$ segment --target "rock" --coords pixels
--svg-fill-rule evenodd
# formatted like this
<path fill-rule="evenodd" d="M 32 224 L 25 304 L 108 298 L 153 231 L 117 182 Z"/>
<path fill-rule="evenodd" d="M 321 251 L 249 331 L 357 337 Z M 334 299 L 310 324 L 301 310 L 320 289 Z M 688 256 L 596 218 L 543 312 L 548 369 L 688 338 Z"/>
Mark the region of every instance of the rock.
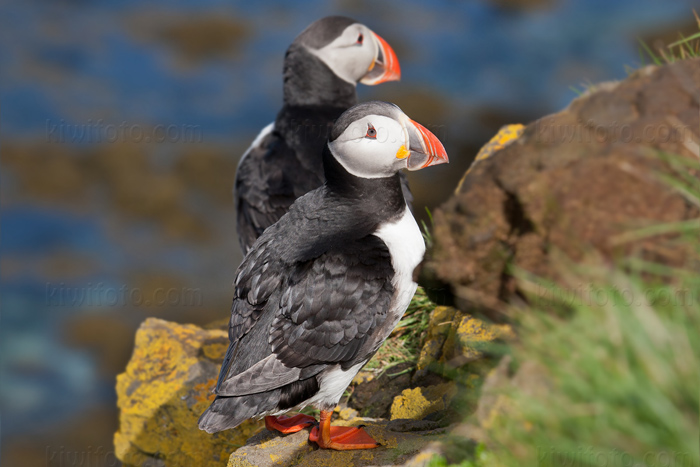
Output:
<path fill-rule="evenodd" d="M 360 372 L 350 386 L 351 395 L 347 401 L 348 405 L 358 411 L 360 416 L 372 418 L 387 418 L 395 396 L 399 395 L 405 389 L 412 387 L 410 373 L 414 366 L 409 362 L 405 362 L 386 371 L 378 370 L 381 372 L 377 377 L 368 371 Z M 402 373 L 397 376 L 392 376 L 397 373 Z"/>
<path fill-rule="evenodd" d="M 444 453 L 442 444 L 437 442 L 433 442 L 421 450 L 421 451 L 406 462 L 402 467 L 428 467 L 432 465 L 442 465 L 440 464 L 435 464 L 434 459 L 437 456 L 442 459 Z"/>
<path fill-rule="evenodd" d="M 461 367 L 466 364 L 484 359 L 489 350 L 489 346 L 497 341 L 506 341 L 514 339 L 515 335 L 511 326 L 506 324 L 496 324 L 488 323 L 466 313 L 457 312 L 442 351 L 443 357 L 453 368 Z"/>
<path fill-rule="evenodd" d="M 519 138 L 491 156 L 474 165 L 455 194 L 434 213 L 433 246 L 426 257 L 420 276 L 428 281 L 434 278 L 448 285 L 458 308 L 482 313 L 494 320 L 505 320 L 502 303 L 533 293 L 515 282 L 512 272 L 514 267 L 557 282 L 562 276 L 561 257 L 584 265 L 590 260 L 610 262 L 633 252 L 642 257 L 673 266 L 683 266 L 688 257 L 685 247 L 668 234 L 637 238 L 627 236 L 626 232 L 649 225 L 700 217 L 700 211 L 661 178 L 677 169 L 658 155 L 663 152 L 697 160 L 700 137 L 700 58 L 660 67 L 645 67 L 621 82 L 596 85 L 563 111 L 543 118 L 527 126 Z M 683 172 L 698 177 L 700 173 L 685 167 Z"/>
<path fill-rule="evenodd" d="M 399 418 L 390 420 L 386 426 L 387 430 L 398 432 L 431 431 L 442 427 L 440 423 L 435 421 L 422 419 L 402 419 Z"/>
<path fill-rule="evenodd" d="M 525 126 L 521 124 L 510 124 L 504 126 L 490 139 L 488 143 L 481 148 L 475 157 L 471 167 L 467 170 L 457 186 L 456 192 L 459 192 L 462 185 L 467 175 L 473 166 L 480 161 L 488 158 L 508 145 L 521 136 L 525 128 Z"/>
<path fill-rule="evenodd" d="M 446 410 L 456 393 L 457 389 L 455 383 L 450 382 L 444 384 L 404 390 L 401 395 L 396 397 L 393 402 L 391 408 L 391 420 L 402 419 L 408 419 L 421 420 L 430 414 L 436 412 Z"/>
<path fill-rule="evenodd" d="M 458 310 L 452 307 L 437 306 L 431 314 L 426 340 L 422 348 L 417 364 L 417 368 L 411 381 L 416 385 L 429 381 L 429 373 L 445 374 L 445 364 L 449 369 L 464 367 L 464 365 L 471 364 L 470 368 L 461 368 L 473 374 L 482 376 L 486 372 L 481 368 L 487 361 L 485 351 L 488 346 L 498 340 L 509 340 L 514 338 L 514 333 L 510 325 L 487 323 L 467 313 Z"/>
<path fill-rule="evenodd" d="M 435 371 L 435 364 L 440 361 L 444 344 L 449 334 L 451 325 L 457 311 L 454 307 L 438 306 L 431 312 L 426 339 L 418 359 L 416 371 L 413 377 L 413 381 L 417 383 L 427 376 L 428 372 L 431 367 Z"/>
<path fill-rule="evenodd" d="M 350 453 L 319 451 L 315 445 L 308 442 L 308 431 L 287 436 L 263 430 L 254 435 L 263 425 L 250 420 L 237 429 L 211 435 L 198 430 L 197 420 L 213 398 L 211 390 L 215 385 L 220 365 L 228 345 L 227 331 L 218 323 L 205 329 L 192 325 L 182 325 L 157 319 L 146 319 L 136 334 L 134 351 L 125 372 L 117 378 L 117 387 L 120 427 L 114 438 L 116 455 L 126 465 L 206 466 L 221 465 L 230 454 L 229 465 L 331 465 L 338 462 L 342 465 L 400 465 L 411 460 L 411 465 L 418 465 L 430 458 L 447 426 L 458 415 L 451 405 L 458 391 L 458 383 L 441 378 L 445 365 L 479 365 L 484 356 L 478 345 L 499 338 L 508 326 L 488 325 L 453 308 L 437 307 L 432 311 L 427 331 L 428 338 L 421 354 L 423 369 L 427 374 L 418 380 L 411 377 L 412 364 L 408 361 L 379 373 L 368 371 L 360 372 L 352 383 L 350 398 L 344 400 L 336 410 L 336 425 L 367 424 L 368 431 L 386 447 L 378 450 Z M 429 443 L 434 447 L 420 454 Z"/>
<path fill-rule="evenodd" d="M 150 318 L 143 322 L 136 334 L 134 351 L 125 371 L 117 377 L 117 391 L 119 414 L 119 430 L 114 434 L 115 454 L 125 465 L 146 466 L 221 466 L 236 447 L 241 446 L 261 426 L 260 422 L 249 421 L 237 428 L 212 435 L 199 430 L 197 424 L 198 418 L 214 397 L 210 390 L 215 386 L 220 364 L 228 344 L 227 332 L 218 329 L 204 330 L 192 325 L 182 325 L 154 318 Z"/>
<path fill-rule="evenodd" d="M 250 439 L 246 445 L 231 454 L 227 467 L 253 467 L 284 466 L 325 467 L 329 466 L 340 467 L 395 465 L 403 465 L 408 462 L 413 466 L 425 465 L 414 459 L 421 455 L 423 449 L 430 448 L 432 443 L 442 440 L 446 435 L 447 429 L 434 429 L 416 432 L 399 432 L 390 430 L 390 423 L 385 420 L 366 418 L 356 418 L 350 421 L 334 420 L 334 425 L 349 426 L 365 425 L 366 431 L 383 446 L 372 450 L 344 451 L 321 450 L 308 441 L 309 429 L 297 433 L 284 436 L 264 430 Z M 425 460 L 433 457 L 432 450 L 421 457 Z"/>

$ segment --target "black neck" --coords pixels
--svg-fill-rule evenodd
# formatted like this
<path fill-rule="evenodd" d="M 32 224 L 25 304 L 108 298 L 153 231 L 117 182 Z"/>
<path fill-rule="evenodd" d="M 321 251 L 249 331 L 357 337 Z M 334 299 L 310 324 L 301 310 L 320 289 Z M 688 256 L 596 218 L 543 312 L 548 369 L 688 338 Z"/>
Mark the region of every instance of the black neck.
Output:
<path fill-rule="evenodd" d="M 316 258 L 330 249 L 337 248 L 376 233 L 378 228 L 384 223 L 394 221 L 406 211 L 407 207 L 402 191 L 398 174 L 385 178 L 369 179 L 353 176 L 335 159 L 326 145 L 323 152 L 323 158 L 326 180 L 324 186 L 300 198 L 292 207 L 289 214 L 280 219 L 280 224 L 285 220 L 296 223 L 296 228 L 287 234 L 286 243 L 293 246 L 282 252 L 281 260 L 290 264 Z M 271 227 L 265 233 L 273 231 Z"/>
<path fill-rule="evenodd" d="M 357 206 L 368 215 L 378 216 L 379 221 L 387 220 L 403 212 L 406 205 L 402 190 L 400 178 L 398 171 L 394 176 L 379 178 L 365 178 L 356 176 L 348 172 L 336 159 L 331 153 L 327 144 L 324 148 L 323 159 L 326 184 L 329 193 L 340 198 L 352 199 Z"/>
<path fill-rule="evenodd" d="M 293 43 L 289 48 L 286 54 L 284 64 L 284 85 L 283 90 L 285 106 L 328 106 L 346 109 L 356 104 L 357 100 L 355 86 L 339 78 L 328 66 L 302 46 Z"/>

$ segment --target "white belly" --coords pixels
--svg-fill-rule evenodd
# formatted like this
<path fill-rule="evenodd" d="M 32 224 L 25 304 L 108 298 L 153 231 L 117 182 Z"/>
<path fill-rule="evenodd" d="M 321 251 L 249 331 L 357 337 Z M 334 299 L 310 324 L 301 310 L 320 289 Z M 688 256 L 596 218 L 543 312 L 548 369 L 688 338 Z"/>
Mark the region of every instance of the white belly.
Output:
<path fill-rule="evenodd" d="M 375 235 L 385 242 L 390 252 L 395 273 L 393 280 L 394 296 L 385 325 L 386 329 L 386 336 L 379 336 L 383 341 L 398 323 L 406 310 L 418 286 L 413 280 L 413 272 L 423 259 L 425 251 L 425 244 L 419 228 L 407 206 L 403 215 L 397 221 L 382 225 Z"/>

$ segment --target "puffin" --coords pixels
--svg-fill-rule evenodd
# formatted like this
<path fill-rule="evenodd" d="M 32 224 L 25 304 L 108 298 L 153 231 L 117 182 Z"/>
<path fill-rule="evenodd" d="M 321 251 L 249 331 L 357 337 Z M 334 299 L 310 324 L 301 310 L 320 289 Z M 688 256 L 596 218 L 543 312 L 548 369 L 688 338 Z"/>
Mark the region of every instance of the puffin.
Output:
<path fill-rule="evenodd" d="M 244 255 L 263 231 L 282 217 L 297 198 L 321 185 L 324 181 L 322 154 L 332 124 L 343 112 L 357 103 L 356 84 L 374 85 L 400 79 L 401 73 L 399 62 L 394 51 L 386 41 L 366 26 L 346 17 L 333 16 L 320 19 L 308 26 L 290 45 L 284 59 L 283 105 L 274 122 L 264 128 L 241 158 L 237 167 L 233 189 L 237 220 L 237 232 L 241 249 Z M 412 199 L 406 180 L 403 180 L 405 194 L 410 203 Z"/>
<path fill-rule="evenodd" d="M 313 425 L 308 439 L 322 448 L 340 450 L 375 448 L 379 444 L 361 427 L 331 427 L 331 415 L 348 385 L 384 342 L 403 315 L 417 289 L 412 273 L 423 257 L 426 244 L 405 199 L 399 174 L 402 169 L 415 170 L 448 162 L 447 152 L 438 138 L 391 103 L 374 101 L 356 105 L 337 118 L 322 153 L 325 183 L 294 201 L 288 212 L 258 237 L 236 272 L 229 330 L 229 344 L 214 391 L 216 397 L 199 419 L 199 428 L 210 433 L 233 428 L 249 418 L 264 417 L 266 428 L 289 434 Z M 298 410 L 310 405 L 320 410 L 319 420 L 304 414 L 284 416 L 289 410 Z"/>

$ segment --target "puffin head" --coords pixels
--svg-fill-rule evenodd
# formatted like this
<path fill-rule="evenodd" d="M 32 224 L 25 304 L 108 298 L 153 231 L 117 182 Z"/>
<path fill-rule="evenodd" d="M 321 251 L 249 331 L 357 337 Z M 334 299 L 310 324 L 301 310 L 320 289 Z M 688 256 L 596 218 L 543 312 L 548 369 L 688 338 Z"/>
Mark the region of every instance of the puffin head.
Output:
<path fill-rule="evenodd" d="M 378 101 L 371 101 L 356 105 L 343 113 L 334 124 L 328 144 L 331 155 L 350 173 L 361 178 L 380 178 L 392 176 L 401 169 L 416 170 L 431 166 L 449 162 L 447 154 L 442 144 L 434 134 L 418 123 L 412 120 L 394 104 Z"/>
<path fill-rule="evenodd" d="M 323 62 L 339 78 L 354 85 L 358 82 L 368 85 L 373 85 L 389 81 L 399 80 L 401 73 L 399 63 L 395 53 L 386 41 L 366 26 L 346 17 L 336 16 L 330 16 L 318 20 L 311 24 L 295 39 L 294 43 L 304 48 Z"/>

